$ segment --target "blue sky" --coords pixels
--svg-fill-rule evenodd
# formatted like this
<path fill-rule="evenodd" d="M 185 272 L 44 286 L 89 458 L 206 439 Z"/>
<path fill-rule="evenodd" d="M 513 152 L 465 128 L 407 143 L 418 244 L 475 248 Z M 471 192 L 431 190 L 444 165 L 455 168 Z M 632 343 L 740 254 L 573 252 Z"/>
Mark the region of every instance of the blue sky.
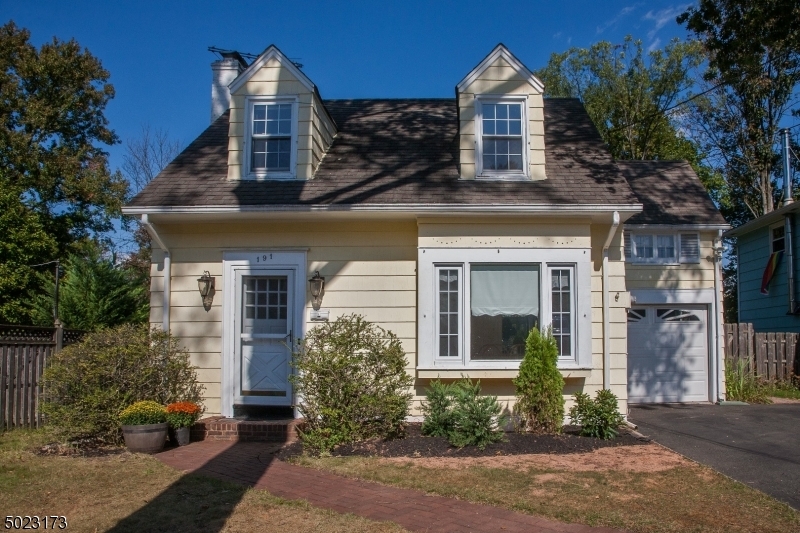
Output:
<path fill-rule="evenodd" d="M 500 41 L 533 70 L 543 66 L 552 52 L 563 51 L 572 46 L 585 47 L 602 39 L 620 43 L 627 33 L 641 39 L 646 47 L 661 47 L 673 37 L 686 38 L 686 30 L 675 23 L 675 18 L 688 4 L 665 1 L 483 2 L 354 1 L 340 2 L 243 2 L 52 1 L 0 0 L 0 13 L 3 22 L 11 20 L 31 31 L 33 42 L 38 45 L 53 38 L 75 39 L 100 59 L 110 75 L 117 94 L 106 112 L 112 127 L 123 141 L 137 136 L 143 123 L 166 130 L 185 146 L 208 125 L 209 119 L 211 45 L 258 54 L 271 43 L 304 65 L 304 72 L 318 85 L 323 98 L 398 97 L 451 97 L 456 83 Z M 112 169 L 122 165 L 123 146 L 110 147 Z"/>

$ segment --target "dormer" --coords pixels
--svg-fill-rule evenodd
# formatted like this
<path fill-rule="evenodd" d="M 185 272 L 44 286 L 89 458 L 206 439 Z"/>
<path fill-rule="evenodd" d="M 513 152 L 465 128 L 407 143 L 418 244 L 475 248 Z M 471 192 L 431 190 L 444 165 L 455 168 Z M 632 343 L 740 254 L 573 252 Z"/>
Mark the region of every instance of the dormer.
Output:
<path fill-rule="evenodd" d="M 245 69 L 229 83 L 230 105 L 228 151 L 228 180 L 312 179 L 325 153 L 330 146 L 337 131 L 336 126 L 324 106 L 316 86 L 299 68 L 276 47 L 272 44 Z"/>
<path fill-rule="evenodd" d="M 502 44 L 498 44 L 493 51 L 470 72 L 456 87 L 459 115 L 460 175 L 462 179 L 520 180 L 541 180 L 546 178 L 545 171 L 543 97 L 544 87 L 541 81 Z"/>

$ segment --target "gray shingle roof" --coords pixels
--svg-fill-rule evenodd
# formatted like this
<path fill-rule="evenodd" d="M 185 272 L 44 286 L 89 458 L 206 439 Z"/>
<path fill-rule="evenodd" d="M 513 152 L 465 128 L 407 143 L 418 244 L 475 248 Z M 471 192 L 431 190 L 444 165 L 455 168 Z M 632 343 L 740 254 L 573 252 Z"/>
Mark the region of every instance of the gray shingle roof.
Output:
<path fill-rule="evenodd" d="M 311 181 L 236 181 L 227 179 L 228 112 L 214 122 L 128 204 L 132 207 L 336 205 L 368 205 L 437 204 L 451 206 L 476 204 L 487 205 L 616 205 L 646 203 L 645 214 L 635 216 L 638 220 L 684 223 L 690 220 L 714 223 L 722 218 L 709 202 L 700 202 L 702 209 L 683 207 L 692 203 L 691 196 L 708 199 L 695 175 L 687 165 L 672 162 L 626 163 L 614 161 L 581 103 L 575 99 L 544 99 L 546 181 L 488 181 L 459 179 L 457 106 L 454 99 L 413 99 L 407 100 L 329 100 L 324 103 L 340 131 Z"/>
<path fill-rule="evenodd" d="M 643 205 L 643 211 L 630 218 L 626 224 L 693 224 L 726 225 L 726 222 L 713 203 L 693 169 L 687 161 L 618 161 L 617 165 L 632 189 Z"/>

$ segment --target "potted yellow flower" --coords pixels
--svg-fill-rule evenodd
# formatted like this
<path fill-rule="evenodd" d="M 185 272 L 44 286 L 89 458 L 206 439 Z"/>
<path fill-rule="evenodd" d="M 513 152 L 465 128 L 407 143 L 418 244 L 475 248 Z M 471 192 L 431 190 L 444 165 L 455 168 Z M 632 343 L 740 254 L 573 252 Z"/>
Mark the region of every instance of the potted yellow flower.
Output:
<path fill-rule="evenodd" d="M 190 438 L 190 428 L 197 420 L 201 413 L 201 408 L 193 402 L 186 401 L 171 403 L 165 408 L 168 425 L 174 430 L 174 432 L 178 446 L 183 446 L 189 444 Z"/>
<path fill-rule="evenodd" d="M 154 453 L 161 451 L 165 444 L 169 427 L 166 418 L 166 412 L 163 406 L 153 401 L 141 401 L 133 404 L 122 411 L 119 418 L 122 425 L 123 434 L 126 446 L 131 452 Z"/>

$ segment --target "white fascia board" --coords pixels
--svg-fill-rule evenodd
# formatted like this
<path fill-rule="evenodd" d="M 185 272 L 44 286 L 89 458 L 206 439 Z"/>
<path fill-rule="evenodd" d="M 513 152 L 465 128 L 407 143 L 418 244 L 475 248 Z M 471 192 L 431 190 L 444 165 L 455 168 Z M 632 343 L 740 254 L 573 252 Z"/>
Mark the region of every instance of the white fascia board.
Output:
<path fill-rule="evenodd" d="M 520 61 L 501 43 L 495 47 L 493 51 L 470 72 L 456 87 L 457 91 L 461 93 L 470 85 L 490 66 L 500 57 L 504 59 L 524 78 L 540 93 L 544 93 L 544 84 Z"/>
<path fill-rule="evenodd" d="M 539 204 L 506 205 L 488 204 L 454 205 L 430 204 L 386 204 L 354 205 L 339 204 L 335 205 L 280 205 L 258 206 L 168 206 L 122 207 L 122 213 L 128 215 L 159 214 L 217 214 L 250 213 L 291 212 L 301 213 L 310 212 L 373 212 L 418 214 L 423 215 L 474 213 L 565 215 L 610 213 L 617 211 L 631 215 L 642 211 L 642 204 L 625 204 L 615 205 L 611 204 L 563 205 Z"/>
<path fill-rule="evenodd" d="M 229 85 L 229 89 L 231 93 L 238 91 L 253 75 L 257 71 L 265 65 L 269 59 L 275 58 L 288 70 L 311 92 L 315 92 L 316 87 L 312 81 L 287 57 L 274 45 L 270 45 L 251 65 L 234 80 Z"/>
<path fill-rule="evenodd" d="M 664 230 L 687 231 L 717 231 L 730 229 L 731 225 L 705 224 L 624 224 L 624 229 L 641 230 L 649 230 L 660 231 Z"/>

